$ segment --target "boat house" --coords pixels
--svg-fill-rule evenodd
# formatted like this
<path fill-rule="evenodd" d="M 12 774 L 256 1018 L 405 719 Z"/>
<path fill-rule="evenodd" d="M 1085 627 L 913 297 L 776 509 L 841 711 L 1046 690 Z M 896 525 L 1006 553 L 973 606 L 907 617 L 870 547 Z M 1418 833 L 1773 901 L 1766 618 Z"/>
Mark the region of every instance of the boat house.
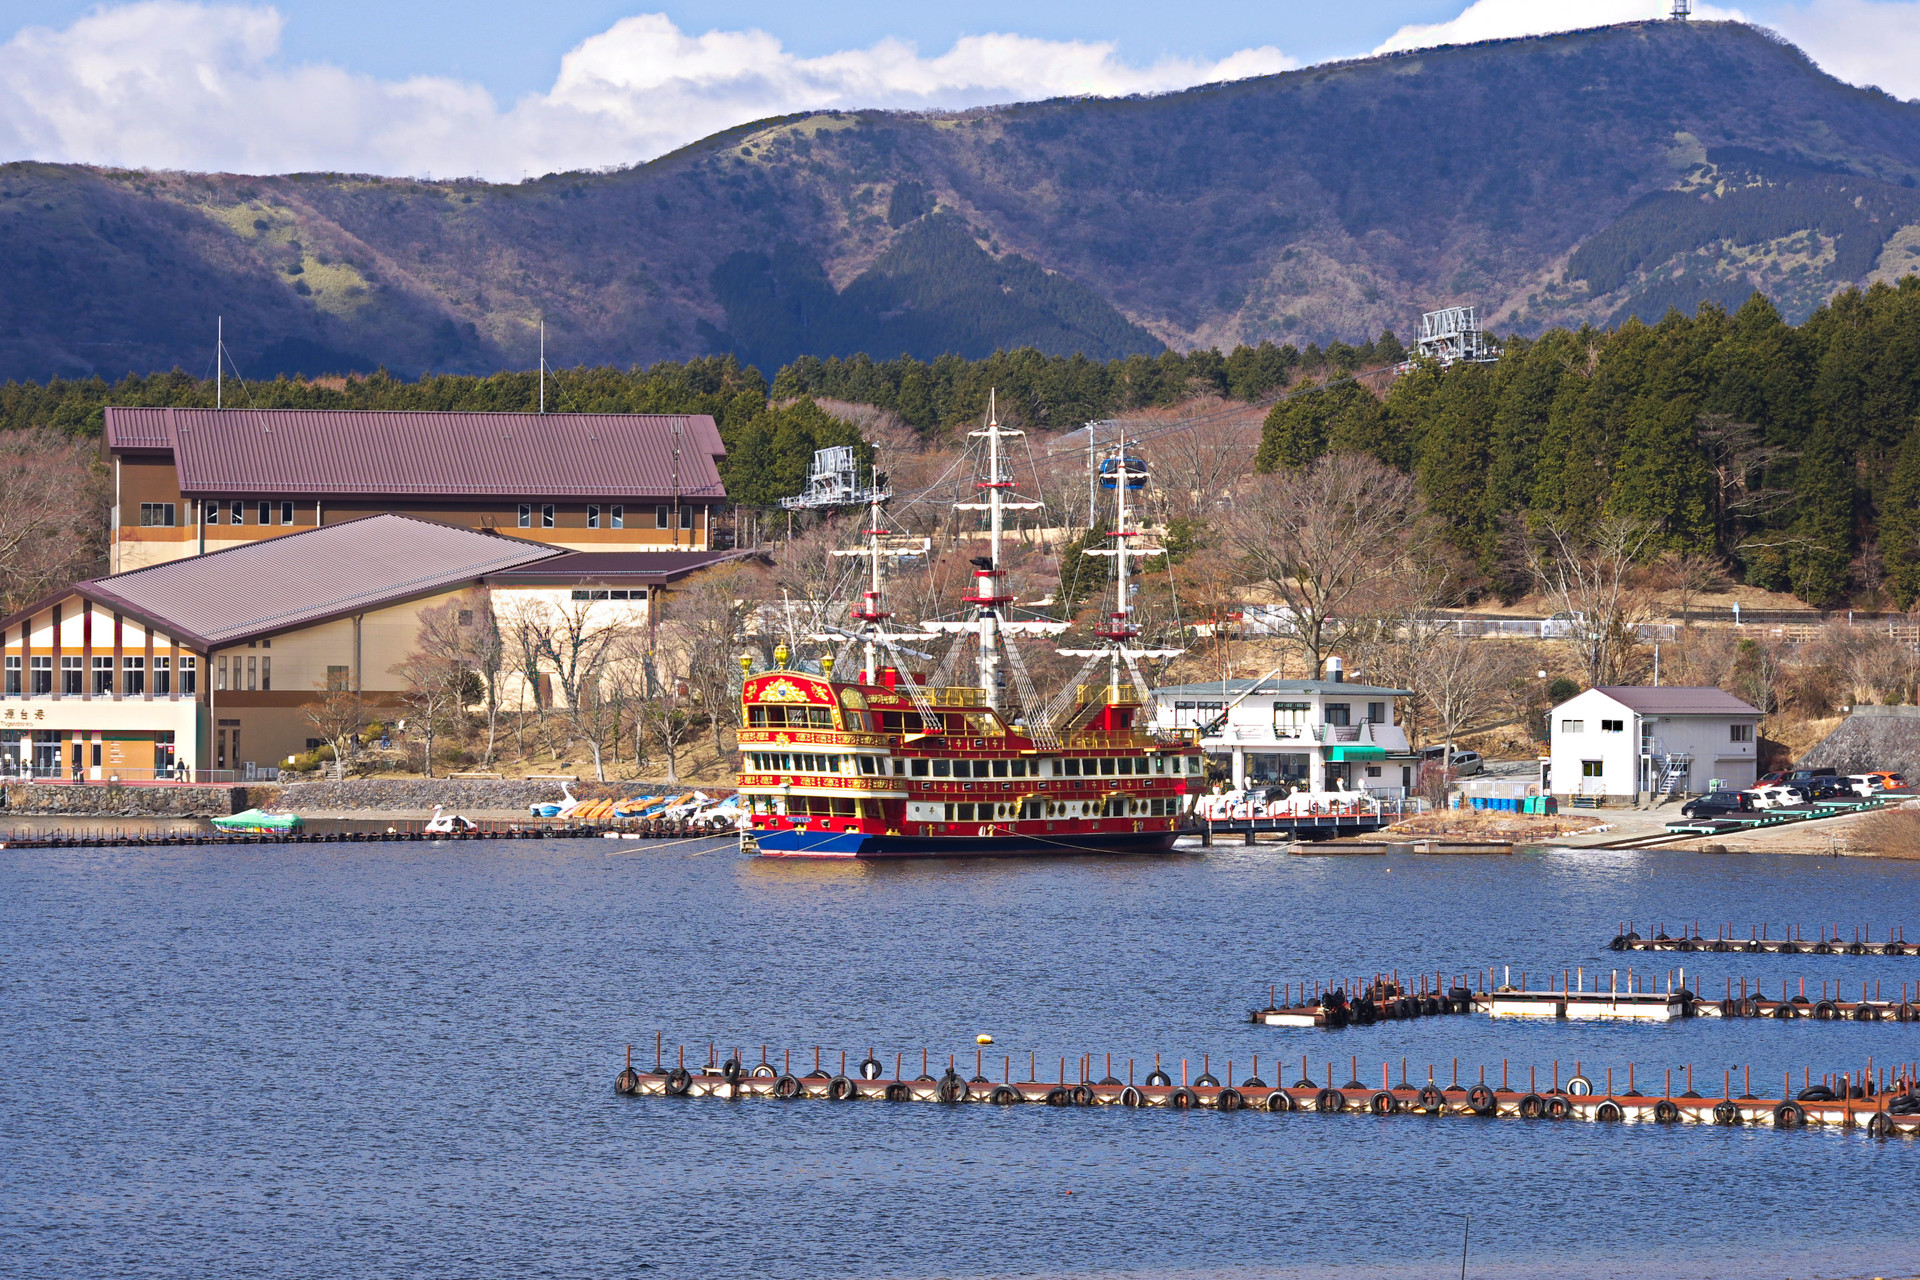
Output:
<path fill-rule="evenodd" d="M 1694 793 L 1721 786 L 1738 789 L 1753 786 L 1757 776 L 1757 728 L 1762 712 L 1717 687 L 1663 686 L 1598 686 L 1555 707 L 1550 714 L 1550 755 L 1542 788 L 1564 799 L 1597 803 L 1634 803 L 1653 796 Z"/>
<path fill-rule="evenodd" d="M 307 707 L 334 692 L 350 692 L 379 720 L 397 705 L 405 683 L 394 670 L 414 651 L 423 610 L 485 596 L 503 631 L 521 614 L 592 627 L 647 625 L 661 592 L 692 573 L 750 552 L 587 553 L 400 515 L 384 514 L 315 527 L 74 584 L 0 620 L 0 776 L 83 782 L 240 781 L 318 743 Z M 547 706 L 553 695 L 541 678 L 526 696 Z M 475 610 L 463 603 L 455 612 L 460 626 L 473 625 Z"/>
<path fill-rule="evenodd" d="M 107 407 L 102 445 L 115 486 L 109 564 L 117 573 L 379 514 L 411 515 L 475 530 L 496 530 L 530 542 L 581 552 L 707 551 L 712 547 L 712 518 L 727 499 L 716 465 L 726 452 L 712 416 L 691 415 Z"/>
<path fill-rule="evenodd" d="M 1235 789 L 1295 783 L 1308 790 L 1353 789 L 1402 794 L 1414 785 L 1418 767 L 1398 712 L 1399 700 L 1412 696 L 1411 691 L 1346 682 L 1342 680 L 1235 679 L 1157 688 L 1152 693 L 1153 728 L 1162 731 L 1200 732 L 1199 743 L 1209 758 L 1229 768 Z"/>

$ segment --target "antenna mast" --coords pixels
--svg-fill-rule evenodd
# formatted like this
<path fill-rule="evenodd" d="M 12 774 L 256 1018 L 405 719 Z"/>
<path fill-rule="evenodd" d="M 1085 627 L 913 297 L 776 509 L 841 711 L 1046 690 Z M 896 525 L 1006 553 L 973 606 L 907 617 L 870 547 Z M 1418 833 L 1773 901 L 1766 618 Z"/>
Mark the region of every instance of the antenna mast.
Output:
<path fill-rule="evenodd" d="M 223 316 L 217 317 L 216 364 L 216 409 L 223 409 L 223 383 L 224 363 Z"/>
<path fill-rule="evenodd" d="M 539 412 L 544 415 L 545 409 L 545 395 L 544 390 L 546 366 L 544 355 L 544 318 L 541 319 L 539 329 Z"/>

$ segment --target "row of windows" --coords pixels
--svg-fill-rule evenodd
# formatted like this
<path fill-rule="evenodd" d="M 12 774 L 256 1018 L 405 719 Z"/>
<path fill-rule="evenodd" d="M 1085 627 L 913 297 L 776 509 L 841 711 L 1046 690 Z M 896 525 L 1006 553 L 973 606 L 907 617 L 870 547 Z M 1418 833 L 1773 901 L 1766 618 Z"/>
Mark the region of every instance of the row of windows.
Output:
<path fill-rule="evenodd" d="M 172 697 L 175 672 L 171 656 L 155 656 L 150 668 L 144 655 L 122 657 L 118 671 L 120 692 L 125 696 L 144 696 L 150 679 L 154 696 Z M 32 656 L 24 668 L 21 657 L 10 655 L 5 658 L 5 696 L 50 696 L 54 689 L 54 659 L 50 656 Z M 62 696 L 83 696 L 88 670 L 81 655 L 62 655 L 60 659 L 60 683 Z M 112 655 L 96 655 L 91 659 L 91 695 L 110 698 L 115 691 L 116 666 Z M 194 656 L 181 656 L 178 672 L 181 696 L 193 696 L 197 690 L 197 664 Z"/>
<path fill-rule="evenodd" d="M 555 528 L 557 524 L 557 504 L 541 504 L 523 503 L 518 506 L 518 526 L 522 528 Z M 592 529 L 606 528 L 625 529 L 625 505 L 590 504 L 586 508 L 586 527 Z M 673 506 L 660 503 L 653 510 L 653 528 L 668 529 L 672 527 Z M 696 527 L 696 506 L 680 506 L 679 511 L 679 528 L 691 530 Z"/>
<path fill-rule="evenodd" d="M 271 691 L 271 656 L 235 655 L 231 658 L 231 684 L 229 673 L 229 657 L 222 655 L 215 659 L 215 690 Z"/>
<path fill-rule="evenodd" d="M 1729 725 L 1729 741 L 1738 743 L 1753 742 L 1754 728 L 1753 724 L 1735 723 Z M 1623 733 L 1626 725 L 1622 719 L 1603 719 L 1598 722 L 1602 733 Z M 1584 719 L 1562 719 L 1561 730 L 1563 734 L 1579 734 L 1584 732 Z"/>
<path fill-rule="evenodd" d="M 1153 816 L 1159 817 L 1177 814 L 1178 800 L 1173 798 L 1128 799 L 1115 797 L 1104 801 L 1045 801 L 1032 799 L 1019 803 L 961 802 L 925 807 L 930 809 L 939 808 L 946 822 L 990 821 L 996 819 L 1034 819 Z"/>
<path fill-rule="evenodd" d="M 205 504 L 207 525 L 218 525 L 224 523 L 239 526 L 251 522 L 262 526 L 273 525 L 277 514 L 279 525 L 288 526 L 295 524 L 295 502 L 260 500 L 256 502 L 235 499 L 230 501 L 212 500 Z"/>
<path fill-rule="evenodd" d="M 1053 762 L 1054 770 L 1050 776 L 1043 761 L 1020 758 L 960 760 L 938 759 L 891 759 L 892 774 L 940 778 L 998 778 L 1108 776 L 1144 776 L 1200 772 L 1198 757 L 1132 757 L 1074 758 Z M 843 755 L 800 753 L 748 752 L 745 759 L 751 772 L 829 773 L 874 775 L 887 772 L 888 760 L 868 755 Z"/>
<path fill-rule="evenodd" d="M 140 525 L 144 527 L 174 527 L 176 523 L 176 503 L 141 503 L 140 508 Z"/>
<path fill-rule="evenodd" d="M 575 601 L 590 600 L 647 600 L 647 591 L 643 589 L 635 590 L 621 589 L 573 589 L 570 596 Z M 470 612 L 462 611 L 463 621 L 461 625 L 471 625 Z"/>
<path fill-rule="evenodd" d="M 748 707 L 748 724 L 750 728 L 779 728 L 786 727 L 831 729 L 833 725 L 831 709 L 823 706 L 769 706 L 756 705 Z"/>
<path fill-rule="evenodd" d="M 880 819 L 883 815 L 879 801 L 848 798 L 811 796 L 773 797 L 759 796 L 751 800 L 752 812 L 763 815 L 774 814 L 801 817 L 813 816 Z"/>

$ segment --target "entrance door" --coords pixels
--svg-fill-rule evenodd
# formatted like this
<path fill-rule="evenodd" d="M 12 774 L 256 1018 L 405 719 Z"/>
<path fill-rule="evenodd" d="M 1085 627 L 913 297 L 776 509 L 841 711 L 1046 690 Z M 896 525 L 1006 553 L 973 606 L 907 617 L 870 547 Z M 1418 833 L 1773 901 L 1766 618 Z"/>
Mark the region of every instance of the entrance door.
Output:
<path fill-rule="evenodd" d="M 32 766 L 35 777 L 56 777 L 61 771 L 62 740 L 58 730 L 35 730 L 33 734 L 32 751 Z"/>

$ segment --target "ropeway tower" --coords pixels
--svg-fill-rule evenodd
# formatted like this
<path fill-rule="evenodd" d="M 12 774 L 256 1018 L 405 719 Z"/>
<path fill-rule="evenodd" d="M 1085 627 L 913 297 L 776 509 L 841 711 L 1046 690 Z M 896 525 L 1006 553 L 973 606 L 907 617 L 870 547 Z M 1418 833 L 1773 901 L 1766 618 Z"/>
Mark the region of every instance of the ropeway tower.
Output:
<path fill-rule="evenodd" d="M 1498 350 L 1480 327 L 1475 306 L 1449 307 L 1423 314 L 1416 344 L 1416 356 L 1436 360 L 1443 368 L 1458 362 L 1491 362 L 1498 359 Z"/>

